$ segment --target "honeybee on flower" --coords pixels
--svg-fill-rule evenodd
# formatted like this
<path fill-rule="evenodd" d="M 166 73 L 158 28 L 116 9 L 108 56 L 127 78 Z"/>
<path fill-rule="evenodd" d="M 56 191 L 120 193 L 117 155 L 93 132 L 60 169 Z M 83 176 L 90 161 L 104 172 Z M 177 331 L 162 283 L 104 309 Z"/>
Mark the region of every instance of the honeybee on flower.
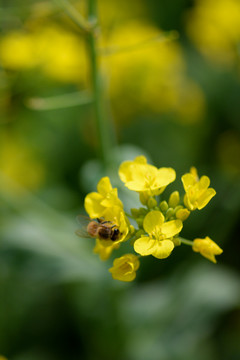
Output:
<path fill-rule="evenodd" d="M 134 252 L 129 254 L 129 248 L 126 254 L 114 260 L 113 265 L 109 270 L 114 279 L 128 282 L 134 280 L 140 264 L 140 258 L 150 255 L 161 260 L 169 257 L 176 247 L 182 244 L 190 245 L 194 251 L 199 253 L 212 262 L 216 262 L 215 255 L 220 255 L 223 251 L 215 242 L 208 237 L 191 241 L 179 236 L 183 227 L 183 223 L 195 209 L 202 210 L 216 193 L 213 188 L 209 188 L 210 180 L 207 176 L 198 177 L 197 171 L 193 166 L 189 172 L 181 177 L 185 193 L 181 198 L 178 191 L 173 191 L 168 199 L 164 199 L 164 189 L 176 179 L 175 169 L 163 167 L 159 169 L 147 163 L 147 159 L 143 156 L 138 156 L 134 160 L 124 161 L 119 167 L 119 176 L 127 188 L 138 193 L 142 207 L 131 209 L 131 215 L 125 212 L 123 204 L 119 198 L 117 188 L 113 188 L 108 177 L 102 177 L 97 186 L 97 192 L 92 192 L 87 195 L 84 202 L 85 209 L 89 216 L 85 230 L 87 237 L 96 238 L 96 244 L 93 252 L 99 254 L 101 260 L 107 260 L 113 252 L 129 240 Z M 84 238 L 81 228 L 75 233 Z M 136 222 L 135 227 L 131 224 L 129 219 Z M 82 221 L 82 217 L 78 216 L 78 220 Z"/>
<path fill-rule="evenodd" d="M 88 219 L 84 219 L 80 214 L 77 218 L 80 224 L 81 224 L 84 220 L 88 222 L 86 226 L 76 231 L 76 234 L 81 237 L 89 237 L 96 238 L 100 240 L 107 240 L 116 241 L 120 239 L 121 233 L 118 226 L 112 222 L 104 219 L 105 218 L 97 218 L 96 220 Z"/>

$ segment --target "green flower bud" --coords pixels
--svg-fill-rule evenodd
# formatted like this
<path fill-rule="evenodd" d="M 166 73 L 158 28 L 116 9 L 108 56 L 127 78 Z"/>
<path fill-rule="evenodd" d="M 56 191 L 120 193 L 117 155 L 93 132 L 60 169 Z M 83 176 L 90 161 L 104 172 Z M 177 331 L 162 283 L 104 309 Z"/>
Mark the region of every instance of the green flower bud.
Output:
<path fill-rule="evenodd" d="M 168 219 L 172 217 L 173 217 L 174 213 L 174 209 L 173 208 L 169 208 L 166 213 L 166 219 Z"/>
<path fill-rule="evenodd" d="M 133 208 L 132 207 L 131 212 L 132 216 L 135 218 L 139 216 L 139 209 Z"/>
<path fill-rule="evenodd" d="M 144 218 L 142 216 L 141 218 L 137 218 L 136 221 L 139 227 L 143 227 L 143 222 Z"/>
<path fill-rule="evenodd" d="M 162 201 L 159 206 L 161 211 L 164 212 L 166 212 L 168 209 L 168 203 L 166 201 Z"/>
<path fill-rule="evenodd" d="M 139 197 L 140 201 L 143 205 L 147 205 L 148 199 L 149 199 L 149 195 L 148 194 L 144 192 L 140 192 Z"/>
<path fill-rule="evenodd" d="M 148 210 L 145 208 L 141 207 L 140 209 L 139 207 L 139 211 L 138 215 L 141 216 L 141 215 L 144 216 L 147 214 Z"/>
<path fill-rule="evenodd" d="M 179 192 L 177 191 L 173 191 L 175 192 L 172 192 L 169 198 L 169 201 L 168 202 L 170 207 L 175 208 L 179 203 L 180 199 Z"/>
<path fill-rule="evenodd" d="M 152 209 L 153 208 L 157 206 L 157 202 L 155 198 L 154 197 L 150 197 L 148 200 L 147 204 L 148 208 Z"/>

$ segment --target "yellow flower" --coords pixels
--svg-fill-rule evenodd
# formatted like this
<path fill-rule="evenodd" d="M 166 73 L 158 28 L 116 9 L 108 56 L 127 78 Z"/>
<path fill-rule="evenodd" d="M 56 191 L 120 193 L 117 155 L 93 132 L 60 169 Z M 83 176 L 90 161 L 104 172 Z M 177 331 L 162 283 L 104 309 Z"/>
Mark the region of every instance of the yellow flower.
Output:
<path fill-rule="evenodd" d="M 31 190 L 34 190 L 39 188 L 43 185 L 45 177 L 45 171 L 44 164 L 34 153 L 33 149 L 23 141 L 17 136 L 4 134 L 2 130 L 1 139 L 0 137 L 1 147 L 0 170 L 8 177 L 18 184 Z M 9 185 L 9 191 L 10 189 L 10 183 Z"/>
<path fill-rule="evenodd" d="M 195 5 L 190 12 L 188 17 L 186 17 L 187 21 L 187 32 L 193 41 L 202 53 L 216 63 L 226 65 L 234 65 L 238 59 L 238 55 L 236 49 L 240 40 L 240 4 L 239 0 L 197 0 Z"/>
<path fill-rule="evenodd" d="M 134 250 L 138 253 L 144 256 L 148 255 L 152 255 L 157 258 L 162 259 L 168 257 L 171 253 L 174 247 L 174 244 L 172 240 L 173 236 L 174 236 L 180 232 L 182 228 L 182 224 L 181 220 L 173 220 L 168 222 L 164 222 L 164 218 L 163 214 L 159 211 L 151 211 L 145 216 L 143 223 L 143 227 L 145 231 L 150 235 L 148 236 L 143 236 L 135 241 L 134 246 Z"/>
<path fill-rule="evenodd" d="M 118 239 L 113 242 L 116 244 L 125 240 L 130 230 L 130 224 L 124 213 L 123 209 L 123 205 L 118 196 L 117 188 L 112 188 L 109 177 L 103 177 L 99 182 L 97 186 L 98 192 L 94 192 L 90 193 L 86 196 L 84 204 L 86 212 L 89 214 L 90 218 L 103 218 L 107 221 L 111 222 L 118 227 L 121 235 Z M 100 240 L 102 246 L 108 247 L 112 247 L 113 241 L 111 240 L 104 240 Z"/>
<path fill-rule="evenodd" d="M 14 31 L 1 38 L 0 47 L 0 59 L 3 66 L 9 69 L 17 70 L 20 69 L 24 69 L 33 67 L 37 65 L 38 61 L 36 57 L 35 44 L 33 43 L 31 35 L 27 33 L 18 31 Z"/>
<path fill-rule="evenodd" d="M 136 276 L 136 270 L 140 267 L 140 263 L 137 256 L 132 254 L 127 254 L 119 258 L 116 258 L 113 263 L 113 267 L 108 270 L 112 273 L 113 280 L 114 279 L 129 282 L 134 280 Z"/>
<path fill-rule="evenodd" d="M 216 193 L 216 192 L 213 188 L 209 188 L 210 180 L 207 176 L 202 176 L 199 180 L 196 168 L 192 167 L 190 170 L 190 172 L 182 176 L 182 180 L 184 188 L 186 192 L 184 199 L 184 203 L 189 210 L 201 209 L 206 206 L 211 199 Z"/>
<path fill-rule="evenodd" d="M 216 263 L 215 255 L 220 255 L 223 251 L 215 242 L 208 237 L 205 237 L 205 239 L 200 239 L 198 238 L 193 241 L 193 251 L 198 252 L 200 252 L 200 254 L 208 259 L 213 262 Z"/>
<path fill-rule="evenodd" d="M 137 156 L 134 161 L 126 161 L 121 164 L 119 169 L 119 173 L 120 179 L 124 182 L 126 187 L 131 190 L 142 193 L 142 192 L 149 196 L 158 195 L 163 192 L 167 185 L 175 180 L 176 176 L 174 169 L 170 168 L 162 168 L 158 169 L 154 166 L 147 163 L 147 159 L 143 156 Z"/>
<path fill-rule="evenodd" d="M 84 204 L 86 212 L 89 214 L 90 218 L 95 218 L 104 217 L 104 214 L 107 208 L 112 208 L 110 207 L 116 206 L 120 207 L 122 209 L 123 207 L 122 203 L 118 197 L 117 187 L 113 189 L 109 179 L 108 177 L 104 177 L 98 182 L 97 189 L 98 192 L 92 192 L 88 194 L 85 198 L 85 200 Z"/>
<path fill-rule="evenodd" d="M 108 246 L 104 246 L 104 245 L 100 239 L 96 239 L 96 244 L 93 250 L 94 253 L 99 254 L 101 260 L 105 261 L 106 260 L 110 257 L 111 254 L 114 249 L 118 249 L 120 245 L 119 243 L 113 242 L 112 241 L 112 245 Z"/>
<path fill-rule="evenodd" d="M 186 67 L 182 50 L 180 45 L 177 40 L 171 41 L 159 28 L 147 23 L 136 21 L 125 21 L 117 26 L 111 26 L 108 32 L 104 32 L 103 45 L 108 48 L 113 49 L 113 53 L 110 52 L 103 60 L 104 70 L 111 73 L 111 80 L 109 86 L 110 94 L 115 112 L 120 121 L 129 121 L 133 114 L 139 113 L 143 110 L 158 113 L 174 113 L 177 120 L 191 123 L 200 120 L 204 111 L 205 106 L 204 95 L 199 86 L 190 79 L 186 73 Z M 115 11 L 119 12 L 119 8 Z"/>

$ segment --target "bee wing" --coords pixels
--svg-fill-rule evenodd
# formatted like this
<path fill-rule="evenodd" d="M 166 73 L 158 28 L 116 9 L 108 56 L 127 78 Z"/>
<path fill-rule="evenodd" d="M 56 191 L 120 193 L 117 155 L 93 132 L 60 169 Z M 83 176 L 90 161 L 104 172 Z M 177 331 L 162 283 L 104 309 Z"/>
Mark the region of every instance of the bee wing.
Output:
<path fill-rule="evenodd" d="M 87 229 L 81 228 L 83 229 L 77 229 L 75 232 L 76 235 L 82 238 L 92 238 L 86 230 Z"/>
<path fill-rule="evenodd" d="M 80 237 L 83 238 L 94 238 L 88 233 L 87 228 L 88 224 L 92 221 L 96 221 L 94 220 L 89 218 L 89 217 L 81 215 L 78 215 L 76 219 L 78 220 L 76 221 L 80 224 L 80 228 L 75 231 L 75 234 Z"/>
<path fill-rule="evenodd" d="M 83 227 L 87 227 L 88 223 L 93 220 L 88 217 L 83 215 L 78 215 L 76 218 L 77 222 Z"/>

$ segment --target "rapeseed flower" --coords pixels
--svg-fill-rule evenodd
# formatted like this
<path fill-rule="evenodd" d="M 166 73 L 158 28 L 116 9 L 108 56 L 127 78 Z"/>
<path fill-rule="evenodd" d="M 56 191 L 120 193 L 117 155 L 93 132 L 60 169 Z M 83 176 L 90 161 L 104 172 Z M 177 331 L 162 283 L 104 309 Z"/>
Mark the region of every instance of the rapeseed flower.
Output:
<path fill-rule="evenodd" d="M 175 220 L 164 222 L 164 218 L 163 214 L 159 211 L 151 211 L 145 216 L 143 223 L 143 228 L 148 235 L 147 236 L 143 236 L 136 240 L 134 244 L 134 250 L 141 255 L 145 256 L 148 255 L 152 255 L 157 258 L 162 259 L 168 257 L 171 253 L 174 248 L 174 244 L 172 238 L 180 232 L 183 226 L 181 220 Z"/>
<path fill-rule="evenodd" d="M 86 211 L 91 219 L 99 218 L 103 218 L 107 221 L 111 222 L 119 228 L 120 234 L 119 238 L 114 242 L 116 244 L 125 240 L 130 230 L 130 224 L 124 212 L 122 203 L 118 197 L 118 193 L 117 188 L 112 188 L 112 186 L 109 177 L 103 177 L 99 182 L 97 186 L 98 192 L 93 192 L 88 194 L 85 198 L 84 206 Z M 104 240 L 100 239 L 100 245 L 103 246 L 108 247 L 108 246 L 112 247 L 113 243 L 112 240 Z"/>
<path fill-rule="evenodd" d="M 98 183 L 97 188 L 97 192 L 92 192 L 87 195 L 84 202 L 85 209 L 88 214 L 91 218 L 98 218 L 103 217 L 105 213 L 107 208 L 111 208 L 115 206 L 119 207 L 123 210 L 123 205 L 118 196 L 118 191 L 116 187 L 113 190 L 109 177 L 103 177 Z"/>
<path fill-rule="evenodd" d="M 129 282 L 134 280 L 136 276 L 136 272 L 138 269 L 140 265 L 140 263 L 137 256 L 133 254 L 126 254 L 120 258 L 116 258 L 113 263 L 113 267 L 108 270 L 112 273 L 113 280 L 114 279 L 120 280 L 122 281 Z"/>
<path fill-rule="evenodd" d="M 239 58 L 238 56 L 237 49 L 240 39 L 240 4 L 239 0 L 196 0 L 196 4 L 191 10 L 186 18 L 186 25 L 189 36 L 203 54 L 212 61 L 219 64 L 230 66 L 234 65 Z"/>
<path fill-rule="evenodd" d="M 126 187 L 131 190 L 141 193 L 142 192 L 148 196 L 158 195 L 162 193 L 166 187 L 168 185 L 175 180 L 176 176 L 175 170 L 171 168 L 161 168 L 159 169 L 154 166 L 147 163 L 147 159 L 143 156 L 138 156 L 140 157 L 136 157 L 134 161 L 126 161 L 122 163 L 119 169 L 119 173 L 120 179 L 124 182 Z"/>
<path fill-rule="evenodd" d="M 216 263 L 215 255 L 220 255 L 223 251 L 215 242 L 208 237 L 206 237 L 203 239 L 198 238 L 193 241 L 193 251 L 198 252 L 209 260 L 215 263 Z"/>
<path fill-rule="evenodd" d="M 206 206 L 213 196 L 215 196 L 216 192 L 213 188 L 209 188 L 210 180 L 207 176 L 202 176 L 199 180 L 196 168 L 192 167 L 190 170 L 190 172 L 182 176 L 182 182 L 186 193 L 184 197 L 184 202 L 186 206 L 189 210 L 201 209 Z"/>
<path fill-rule="evenodd" d="M 121 121 L 127 121 L 132 115 L 140 112 L 146 110 L 156 113 L 165 114 L 170 113 L 175 115 L 175 117 L 181 121 L 191 123 L 198 121 L 202 117 L 205 107 L 205 101 L 203 92 L 197 84 L 187 76 L 185 62 L 181 47 L 177 40 L 172 40 L 158 28 L 151 24 L 134 21 L 128 22 L 111 28 L 104 40 L 104 47 L 112 49 L 103 60 L 104 70 L 111 74 L 109 86 L 110 95 L 117 118 L 121 117 Z"/>
<path fill-rule="evenodd" d="M 167 200 L 162 193 L 167 185 L 174 181 L 176 176 L 174 168 L 158 168 L 147 163 L 146 157 L 138 156 L 133 160 L 125 161 L 120 165 L 119 172 L 120 178 L 128 189 L 138 192 L 143 206 L 131 209 L 131 215 L 125 212 L 122 202 L 118 197 L 117 188 L 113 188 L 108 177 L 102 177 L 97 186 L 97 192 L 89 193 L 85 199 L 85 208 L 91 219 L 101 218 L 96 225 L 98 230 L 98 226 L 111 226 L 111 229 L 117 229 L 117 237 L 110 231 L 107 236 L 102 236 L 100 232 L 93 233 L 97 237 L 94 253 L 99 254 L 101 260 L 107 260 L 111 255 L 113 250 L 117 250 L 120 246 L 124 249 L 124 243 L 129 240 L 129 244 L 138 255 L 128 253 L 114 260 L 113 265 L 109 270 L 113 278 L 122 281 L 131 281 L 135 279 L 141 256 L 153 256 L 159 259 L 168 258 L 174 248 L 184 244 L 192 247 L 194 251 L 199 252 L 211 261 L 216 262 L 215 255 L 222 254 L 222 249 L 209 238 L 189 240 L 179 236 L 183 226 L 183 221 L 189 217 L 191 210 L 203 208 L 215 194 L 215 190 L 209 187 L 210 181 L 207 176 L 203 176 L 199 179 L 196 168 L 192 167 L 189 173 L 182 176 L 182 180 L 186 193 L 183 200 L 178 191 L 173 191 Z M 136 222 L 135 226 L 131 225 L 128 218 Z M 81 237 L 81 231 L 75 232 Z M 92 237 L 90 229 L 88 234 Z"/>

